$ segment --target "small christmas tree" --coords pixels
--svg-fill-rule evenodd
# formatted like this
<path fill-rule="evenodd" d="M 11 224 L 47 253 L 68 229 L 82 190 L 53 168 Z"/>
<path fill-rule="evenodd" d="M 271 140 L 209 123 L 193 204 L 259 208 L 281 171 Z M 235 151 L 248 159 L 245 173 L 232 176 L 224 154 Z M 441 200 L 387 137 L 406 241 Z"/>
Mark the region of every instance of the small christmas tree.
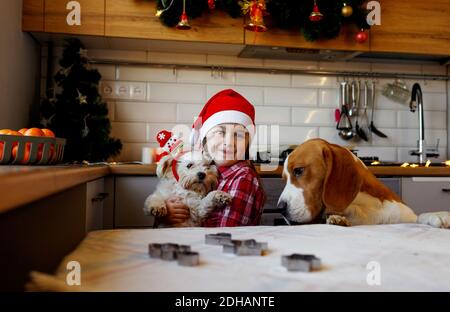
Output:
<path fill-rule="evenodd" d="M 56 137 L 67 138 L 64 154 L 64 161 L 81 161 L 85 160 L 90 162 L 105 161 L 111 156 L 119 154 L 122 147 L 121 141 L 110 137 L 111 125 L 108 115 L 108 110 L 98 91 L 98 85 L 102 75 L 95 69 L 90 69 L 87 57 L 87 51 L 79 39 L 68 39 L 61 59 L 59 63 L 62 68 L 55 76 L 56 90 L 53 98 L 46 98 L 41 105 L 41 126 L 54 130 Z"/>

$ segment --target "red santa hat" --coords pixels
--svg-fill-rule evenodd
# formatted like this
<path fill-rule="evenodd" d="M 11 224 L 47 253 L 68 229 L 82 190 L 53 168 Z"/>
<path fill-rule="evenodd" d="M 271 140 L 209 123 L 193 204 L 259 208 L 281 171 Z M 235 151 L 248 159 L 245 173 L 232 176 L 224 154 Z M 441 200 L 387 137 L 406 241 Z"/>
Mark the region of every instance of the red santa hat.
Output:
<path fill-rule="evenodd" d="M 192 145 L 202 142 L 208 131 L 219 124 L 228 123 L 235 123 L 240 124 L 247 128 L 250 135 L 250 141 L 253 137 L 255 132 L 255 111 L 253 105 L 240 94 L 230 88 L 216 93 L 205 105 L 193 125 L 190 139 Z"/>

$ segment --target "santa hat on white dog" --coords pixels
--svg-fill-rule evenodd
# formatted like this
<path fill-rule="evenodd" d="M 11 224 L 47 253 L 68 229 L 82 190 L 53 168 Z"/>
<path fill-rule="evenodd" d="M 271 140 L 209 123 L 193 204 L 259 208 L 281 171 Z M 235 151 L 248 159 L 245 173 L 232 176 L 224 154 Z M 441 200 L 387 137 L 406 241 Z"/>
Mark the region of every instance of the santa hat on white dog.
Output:
<path fill-rule="evenodd" d="M 205 105 L 193 125 L 190 140 L 191 145 L 201 144 L 207 133 L 210 130 L 217 125 L 225 123 L 235 123 L 240 124 L 247 128 L 250 135 L 250 142 L 255 133 L 255 111 L 253 105 L 240 94 L 230 88 L 216 93 Z"/>

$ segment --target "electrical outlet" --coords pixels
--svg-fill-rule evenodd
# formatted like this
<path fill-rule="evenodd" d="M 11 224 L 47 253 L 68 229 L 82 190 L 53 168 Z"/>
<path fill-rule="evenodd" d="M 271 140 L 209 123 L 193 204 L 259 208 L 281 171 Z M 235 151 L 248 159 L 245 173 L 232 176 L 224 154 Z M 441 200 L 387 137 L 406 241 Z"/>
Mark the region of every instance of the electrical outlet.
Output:
<path fill-rule="evenodd" d="M 100 85 L 100 91 L 102 95 L 103 98 L 107 98 L 110 99 L 114 98 L 114 96 L 115 82 L 111 81 L 102 81 Z"/>
<path fill-rule="evenodd" d="M 139 100 L 144 101 L 146 98 L 146 84 L 144 83 L 131 83 L 130 85 L 131 99 L 135 100 Z"/>
<path fill-rule="evenodd" d="M 123 99 L 145 101 L 146 97 L 146 83 L 142 82 L 135 82 L 113 81 L 102 81 L 100 88 L 102 95 L 105 99 Z"/>

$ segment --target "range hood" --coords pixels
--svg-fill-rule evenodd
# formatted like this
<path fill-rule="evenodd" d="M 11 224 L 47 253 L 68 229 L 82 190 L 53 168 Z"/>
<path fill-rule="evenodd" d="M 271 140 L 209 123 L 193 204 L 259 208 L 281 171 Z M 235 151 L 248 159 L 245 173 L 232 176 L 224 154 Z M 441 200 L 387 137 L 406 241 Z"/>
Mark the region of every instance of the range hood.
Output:
<path fill-rule="evenodd" d="M 291 48 L 267 46 L 258 46 L 246 45 L 240 53 L 238 57 L 247 58 L 261 58 L 270 59 L 293 60 L 316 61 L 355 61 L 366 62 L 389 63 L 421 63 L 428 62 L 432 64 L 437 64 L 441 65 L 448 64 L 450 57 L 443 55 L 427 55 L 419 54 L 397 53 L 375 52 L 348 51 L 342 50 L 316 49 Z"/>

